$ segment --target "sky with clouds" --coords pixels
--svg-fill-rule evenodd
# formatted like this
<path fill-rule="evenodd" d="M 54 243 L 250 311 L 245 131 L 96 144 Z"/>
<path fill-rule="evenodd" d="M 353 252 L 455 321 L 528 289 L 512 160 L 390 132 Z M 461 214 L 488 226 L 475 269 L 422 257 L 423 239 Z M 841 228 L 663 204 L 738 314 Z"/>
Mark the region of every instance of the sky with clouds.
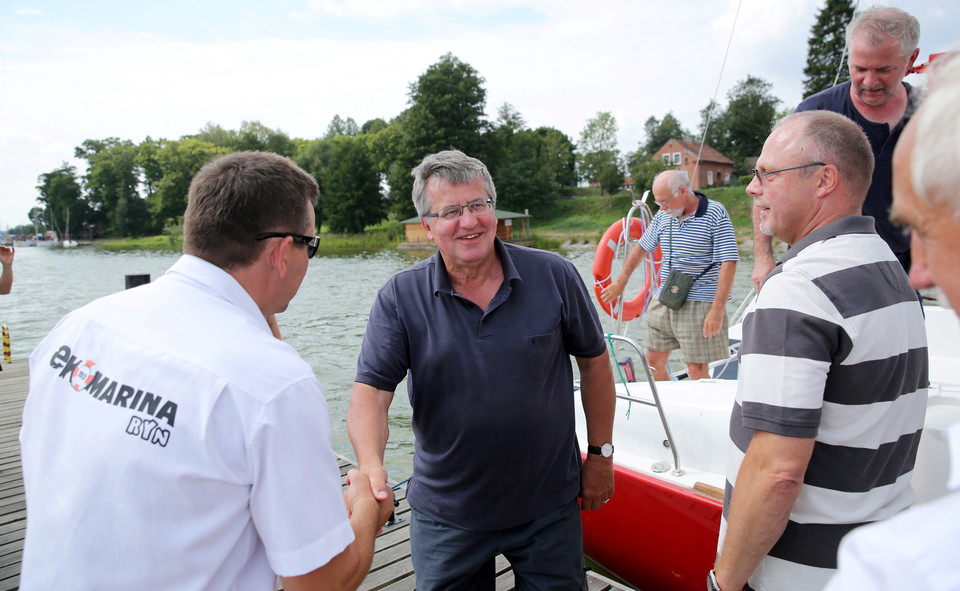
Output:
<path fill-rule="evenodd" d="M 85 140 L 117 137 L 139 143 L 147 137 L 173 139 L 198 132 L 208 121 L 235 130 L 245 121 L 256 121 L 294 137 L 313 139 L 323 135 L 332 116 L 351 117 L 359 124 L 378 117 L 389 121 L 407 107 L 408 88 L 426 69 L 448 51 L 476 69 L 485 82 L 487 115 L 494 120 L 498 106 L 510 102 L 531 127 L 552 126 L 577 140 L 588 119 L 605 110 L 617 118 L 621 151 L 633 151 L 644 139 L 643 122 L 672 111 L 688 129 L 695 133 L 700 111 L 717 93 L 722 104 L 729 89 L 749 74 L 768 80 L 784 108 L 792 108 L 801 98 L 808 34 L 824 0 L 688 0 L 670 3 L 645 0 L 445 0 L 165 0 L 161 2 L 0 0 L 0 229 L 26 222 L 37 195 L 37 177 L 69 162 L 83 174 L 86 162 L 73 158 L 74 148 Z M 920 57 L 960 46 L 960 13 L 945 0 L 889 0 L 883 3 L 910 11 L 921 23 Z M 907 81 L 921 84 L 924 77 L 913 75 Z"/>

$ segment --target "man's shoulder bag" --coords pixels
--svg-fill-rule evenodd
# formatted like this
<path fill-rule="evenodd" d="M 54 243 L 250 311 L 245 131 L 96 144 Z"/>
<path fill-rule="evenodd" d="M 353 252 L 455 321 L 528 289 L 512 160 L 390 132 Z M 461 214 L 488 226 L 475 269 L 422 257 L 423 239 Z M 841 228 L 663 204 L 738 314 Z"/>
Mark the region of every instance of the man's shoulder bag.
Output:
<path fill-rule="evenodd" d="M 676 269 L 671 269 L 667 279 L 662 288 L 659 298 L 659 302 L 668 308 L 675 310 L 679 310 L 684 304 L 690 289 L 695 281 L 695 278 Z"/>
<path fill-rule="evenodd" d="M 669 309 L 678 310 L 684 305 L 692 285 L 711 269 L 717 262 L 711 263 L 705 270 L 695 277 L 689 275 L 673 268 L 672 247 L 672 224 L 670 230 L 671 234 L 670 259 L 671 270 L 665 282 L 662 287 L 658 301 Z"/>

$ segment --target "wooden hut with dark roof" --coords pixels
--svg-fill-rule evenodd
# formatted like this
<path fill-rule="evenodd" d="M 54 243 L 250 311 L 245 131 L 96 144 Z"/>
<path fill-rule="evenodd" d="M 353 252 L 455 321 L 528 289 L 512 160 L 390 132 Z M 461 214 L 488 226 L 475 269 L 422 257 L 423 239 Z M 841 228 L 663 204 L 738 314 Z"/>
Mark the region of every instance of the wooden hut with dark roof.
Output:
<path fill-rule="evenodd" d="M 529 246 L 533 240 L 530 230 L 529 222 L 531 217 L 528 213 L 518 213 L 500 209 L 495 209 L 497 220 L 497 235 L 502 241 Z M 405 228 L 405 240 L 398 243 L 398 248 L 404 250 L 429 250 L 435 248 L 435 244 L 428 238 L 425 230 L 420 222 L 420 217 L 414 217 L 401 221 Z"/>

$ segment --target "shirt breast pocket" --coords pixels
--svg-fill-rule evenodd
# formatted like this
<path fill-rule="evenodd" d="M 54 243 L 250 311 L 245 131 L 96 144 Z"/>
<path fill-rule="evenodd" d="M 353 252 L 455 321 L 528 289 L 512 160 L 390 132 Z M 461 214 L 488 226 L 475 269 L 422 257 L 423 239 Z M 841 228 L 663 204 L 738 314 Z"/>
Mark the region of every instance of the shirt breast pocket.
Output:
<path fill-rule="evenodd" d="M 529 379 L 536 382 L 542 381 L 555 366 L 558 356 L 562 355 L 563 350 L 561 330 L 558 326 L 548 333 L 530 336 L 527 338 L 528 346 L 525 357 Z"/>

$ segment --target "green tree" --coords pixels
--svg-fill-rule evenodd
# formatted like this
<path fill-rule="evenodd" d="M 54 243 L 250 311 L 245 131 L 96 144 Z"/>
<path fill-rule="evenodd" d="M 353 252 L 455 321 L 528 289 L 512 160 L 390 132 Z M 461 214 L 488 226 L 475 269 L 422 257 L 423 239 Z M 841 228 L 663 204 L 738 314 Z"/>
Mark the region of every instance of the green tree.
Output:
<path fill-rule="evenodd" d="M 326 169 L 331 164 L 334 145 L 331 139 L 318 139 L 302 143 L 294 159 L 296 164 L 314 177 L 320 187 L 321 197 L 314 206 L 316 227 L 320 227 L 326 222 L 326 218 L 322 196 L 324 192 L 323 179 Z"/>
<path fill-rule="evenodd" d="M 487 155 L 486 163 L 496 184 L 498 207 L 515 211 L 543 211 L 552 203 L 555 192 L 554 176 L 545 142 L 539 134 L 526 128 L 526 123 L 518 111 L 511 104 L 505 103 L 498 110 L 498 117 L 495 127 L 485 135 L 486 145 L 484 150 Z"/>
<path fill-rule="evenodd" d="M 367 135 L 375 134 L 384 129 L 388 126 L 387 122 L 381 118 L 376 118 L 367 121 L 360 127 L 360 133 Z"/>
<path fill-rule="evenodd" d="M 156 156 L 157 152 L 164 146 L 166 140 L 153 140 L 149 135 L 138 146 L 135 162 L 139 166 L 141 175 L 142 189 L 147 199 L 156 192 L 156 185 L 163 176 L 163 169 Z"/>
<path fill-rule="evenodd" d="M 45 208 L 41 207 L 34 207 L 29 210 L 28 217 L 33 224 L 32 233 L 43 233 L 46 229 L 46 223 L 44 220 L 45 212 Z"/>
<path fill-rule="evenodd" d="M 819 12 L 808 39 L 808 52 L 806 65 L 804 69 L 804 98 L 833 86 L 835 82 L 841 83 L 849 79 L 849 71 L 843 62 L 846 28 L 854 13 L 854 6 L 852 0 L 828 0 Z"/>
<path fill-rule="evenodd" d="M 543 139 L 547 162 L 555 187 L 573 187 L 577 185 L 576 166 L 576 146 L 566 134 L 552 127 L 540 127 L 535 132 Z"/>
<path fill-rule="evenodd" d="M 42 218 L 52 223 L 54 228 L 67 232 L 67 217 L 69 212 L 72 233 L 77 234 L 76 230 L 89 221 L 90 211 L 88 204 L 82 198 L 82 189 L 77 177 L 75 167 L 64 162 L 60 167 L 50 172 L 39 175 L 36 188 L 39 194 L 37 201 L 43 205 Z"/>
<path fill-rule="evenodd" d="M 327 139 L 338 136 L 348 136 L 352 137 L 358 135 L 359 129 L 355 121 L 350 117 L 343 119 L 336 113 L 328 125 L 326 133 L 324 137 Z"/>
<path fill-rule="evenodd" d="M 366 143 L 374 162 L 374 168 L 381 174 L 387 177 L 392 167 L 396 164 L 397 156 L 402 150 L 403 140 L 403 113 L 386 126 L 374 132 L 367 134 L 360 134 L 359 138 Z"/>
<path fill-rule="evenodd" d="M 705 144 L 715 148 L 723 152 L 726 146 L 725 132 L 724 127 L 725 123 L 723 110 L 716 101 L 711 99 L 707 106 L 700 111 L 700 121 L 698 127 L 698 132 Z"/>
<path fill-rule="evenodd" d="M 142 236 L 150 230 L 150 219 L 144 199 L 139 194 L 139 173 L 136 161 L 137 147 L 129 140 L 120 140 L 116 137 L 102 140 L 85 140 L 75 151 L 75 157 L 87 160 L 88 168 L 84 180 L 88 200 L 93 211 L 94 222 L 104 224 L 113 232 L 123 236 Z"/>
<path fill-rule="evenodd" d="M 237 144 L 237 132 L 226 130 L 219 125 L 209 122 L 193 137 L 201 141 L 208 142 L 220 147 L 227 148 L 233 150 Z"/>
<path fill-rule="evenodd" d="M 349 233 L 354 234 L 362 232 L 366 226 L 376 224 L 386 218 L 383 199 L 380 190 L 380 179 L 374 167 L 372 158 L 365 142 L 347 135 L 330 138 L 330 161 L 321 174 L 322 193 L 320 198 L 330 231 L 338 233 Z"/>
<path fill-rule="evenodd" d="M 511 134 L 528 128 L 526 122 L 513 105 L 505 102 L 497 109 L 498 116 L 495 124 L 496 128 Z"/>
<path fill-rule="evenodd" d="M 659 149 L 671 139 L 674 139 L 683 141 L 690 134 L 682 125 L 672 112 L 669 112 L 660 120 L 653 116 L 649 117 L 644 125 L 646 140 L 641 146 L 640 152 L 647 156 L 651 156 L 656 153 Z"/>
<path fill-rule="evenodd" d="M 641 149 L 628 156 L 627 163 L 628 169 L 631 176 L 637 197 L 641 196 L 643 191 L 651 189 L 654 178 L 666 168 L 662 161 L 644 153 Z"/>
<path fill-rule="evenodd" d="M 263 125 L 258 121 L 249 122 L 244 120 L 239 131 L 236 135 L 236 141 L 232 147 L 234 151 L 250 150 L 271 152 L 288 157 L 292 157 L 296 151 L 295 143 L 283 132 L 279 130 L 274 130 Z"/>
<path fill-rule="evenodd" d="M 609 112 L 598 112 L 596 116 L 588 121 L 585 127 L 582 131 L 578 145 L 578 162 L 580 173 L 588 182 L 599 183 L 601 174 L 605 174 L 609 177 L 613 168 L 619 169 L 619 152 L 616 147 L 617 141 L 618 126 L 615 117 Z"/>
<path fill-rule="evenodd" d="M 415 215 L 411 197 L 413 182 L 409 172 L 428 154 L 452 148 L 458 149 L 469 155 L 483 159 L 482 146 L 482 133 L 485 128 L 484 116 L 486 92 L 482 85 L 484 81 L 473 67 L 449 53 L 427 69 L 409 89 L 409 108 L 403 116 L 401 144 L 387 173 L 390 190 L 391 211 L 400 219 Z"/>
<path fill-rule="evenodd" d="M 601 171 L 598 179 L 601 189 L 601 194 L 604 192 L 613 195 L 620 191 L 623 184 L 623 173 L 621 165 L 618 158 L 618 160 L 606 163 Z"/>
<path fill-rule="evenodd" d="M 556 187 L 550 167 L 549 156 L 544 140 L 534 131 L 524 129 L 511 135 L 506 146 L 505 157 L 491 173 L 497 186 L 498 205 L 504 209 L 521 212 L 528 209 L 532 212 L 543 212 L 551 205 L 556 194 Z"/>
<path fill-rule="evenodd" d="M 780 100 L 771 94 L 772 85 L 761 78 L 748 75 L 746 79 L 739 82 L 727 93 L 729 101 L 725 110 L 715 108 L 707 138 L 707 143 L 731 159 L 736 170 L 741 171 L 745 170 L 744 159 L 760 155 L 765 139 L 769 134 L 776 120 Z M 701 111 L 701 132 L 705 121 L 705 117 L 710 105 Z"/>
<path fill-rule="evenodd" d="M 376 124 L 368 126 L 370 133 L 361 133 L 358 138 L 366 143 L 373 163 L 373 168 L 378 174 L 382 184 L 391 178 L 397 179 L 410 174 L 410 168 L 404 169 L 404 165 L 399 163 L 398 156 L 402 151 L 404 142 L 403 125 L 408 111 L 405 111 L 383 126 Z M 410 202 L 410 196 L 403 197 L 397 194 L 395 199 L 399 202 Z M 401 209 L 397 203 L 392 203 L 399 213 Z M 392 202 L 388 200 L 386 206 L 389 211 Z M 396 191 L 390 190 L 391 195 Z M 405 219 L 401 216 L 396 219 Z"/>
<path fill-rule="evenodd" d="M 155 141 L 148 139 L 140 145 L 136 161 L 141 169 L 147 190 L 146 200 L 151 217 L 151 228 L 155 233 L 183 216 L 186 208 L 189 186 L 193 177 L 202 166 L 218 156 L 229 152 L 228 148 L 218 146 L 192 136 L 182 139 L 173 141 L 161 140 Z"/>

